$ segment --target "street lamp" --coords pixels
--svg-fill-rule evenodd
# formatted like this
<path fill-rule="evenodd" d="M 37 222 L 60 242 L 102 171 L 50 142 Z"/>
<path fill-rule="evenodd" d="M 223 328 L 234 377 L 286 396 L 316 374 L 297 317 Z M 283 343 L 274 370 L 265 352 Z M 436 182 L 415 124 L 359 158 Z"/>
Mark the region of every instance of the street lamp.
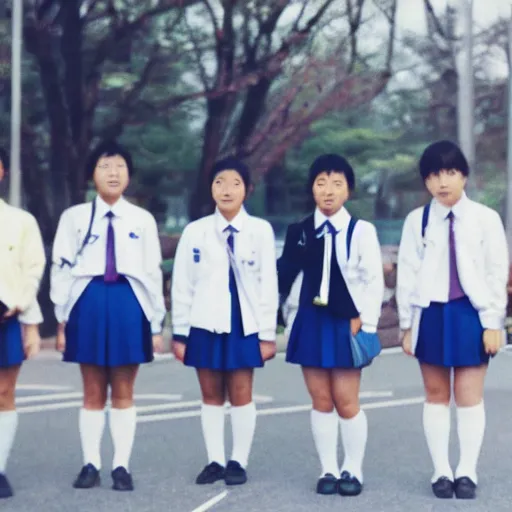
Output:
<path fill-rule="evenodd" d="M 23 0 L 12 0 L 12 47 L 11 70 L 11 143 L 10 152 L 11 156 L 9 201 L 11 205 L 21 207 L 21 80 L 22 35 L 23 13 Z"/>

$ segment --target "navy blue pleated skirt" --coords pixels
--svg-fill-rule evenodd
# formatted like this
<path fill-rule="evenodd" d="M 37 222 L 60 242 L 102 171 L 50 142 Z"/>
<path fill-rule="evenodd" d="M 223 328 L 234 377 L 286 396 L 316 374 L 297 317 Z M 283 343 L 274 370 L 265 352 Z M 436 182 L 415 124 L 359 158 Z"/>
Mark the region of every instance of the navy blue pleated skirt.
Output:
<path fill-rule="evenodd" d="M 285 361 L 307 367 L 326 368 L 354 368 L 350 342 L 351 333 L 350 328 L 350 320 L 337 318 L 324 307 L 312 305 L 300 305 L 290 333 Z"/>
<path fill-rule="evenodd" d="M 446 303 L 433 303 L 422 311 L 415 354 L 419 362 L 446 367 L 478 366 L 489 362 L 489 357 L 485 352 L 483 341 L 483 328 L 476 310 L 466 296 Z"/>
<path fill-rule="evenodd" d="M 105 283 L 102 277 L 97 277 L 90 282 L 72 309 L 66 327 L 66 345 L 63 361 L 85 364 L 91 364 L 108 367 L 145 363 L 153 360 L 152 334 L 150 325 L 128 281 L 123 277 L 113 283 Z"/>
<path fill-rule="evenodd" d="M 21 326 L 17 318 L 13 317 L 0 324 L 0 368 L 6 368 L 19 365 L 24 361 L 25 357 L 23 345 Z"/>
<path fill-rule="evenodd" d="M 236 286 L 231 286 L 231 333 L 214 333 L 207 330 L 192 327 L 187 342 L 184 364 L 191 367 L 224 371 L 252 368 L 263 367 L 264 363 L 261 356 L 258 333 L 244 336 L 241 311 Z"/>

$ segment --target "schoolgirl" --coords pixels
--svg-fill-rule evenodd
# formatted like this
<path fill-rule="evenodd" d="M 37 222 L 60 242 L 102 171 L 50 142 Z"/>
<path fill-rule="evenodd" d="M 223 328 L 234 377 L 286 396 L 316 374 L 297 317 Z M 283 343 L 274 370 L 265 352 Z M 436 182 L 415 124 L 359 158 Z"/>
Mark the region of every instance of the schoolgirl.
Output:
<path fill-rule="evenodd" d="M 79 414 L 79 428 L 83 454 L 84 466 L 73 484 L 75 488 L 90 488 L 100 484 L 100 446 L 105 424 L 105 408 L 109 385 L 111 390 L 111 407 L 109 413 L 109 423 L 114 446 L 114 453 L 112 477 L 114 490 L 124 491 L 133 490 L 133 480 L 128 468 L 136 429 L 136 412 L 133 400 L 134 385 L 139 365 L 153 360 L 153 352 L 162 349 L 161 329 L 165 313 L 161 265 L 161 251 L 156 222 L 149 212 L 128 202 L 123 196 L 133 172 L 132 160 L 128 151 L 114 142 L 107 141 L 99 144 L 90 156 L 86 168 L 87 176 L 94 181 L 97 194 L 95 200 L 66 209 L 60 219 L 54 243 L 51 282 L 51 295 L 58 323 L 57 348 L 63 352 L 63 361 L 80 364 L 85 399 Z"/>
<path fill-rule="evenodd" d="M 504 229 L 498 214 L 490 208 L 469 199 L 464 192 L 469 170 L 467 161 L 460 149 L 452 142 L 443 140 L 432 144 L 425 149 L 419 163 L 420 174 L 433 199 L 427 206 L 413 210 L 406 218 L 399 250 L 397 290 L 397 299 L 404 352 L 419 359 L 426 397 L 423 412 L 423 426 L 434 469 L 431 481 L 434 495 L 441 498 L 475 499 L 477 482 L 477 465 L 485 428 L 483 393 L 484 381 L 490 356 L 497 353 L 504 339 L 504 322 L 507 299 L 508 253 Z M 459 463 L 453 475 L 449 460 L 451 378 L 452 368 L 454 377 L 453 393 L 457 409 L 457 426 L 460 448 Z"/>
<path fill-rule="evenodd" d="M 274 233 L 269 223 L 248 214 L 244 207 L 244 201 L 251 186 L 249 170 L 242 162 L 231 156 L 214 164 L 210 177 L 212 197 L 216 205 L 215 213 L 186 225 L 178 245 L 173 271 L 172 288 L 172 318 L 174 355 L 186 365 L 196 368 L 202 395 L 201 422 L 209 462 L 197 477 L 196 484 L 207 484 L 224 479 L 227 485 L 245 484 L 247 477 L 246 471 L 256 424 L 256 408 L 252 398 L 253 370 L 275 355 L 275 346 L 278 300 Z M 233 442 L 232 458 L 226 464 L 224 443 L 225 397 L 229 397 Z"/>
<path fill-rule="evenodd" d="M 18 418 L 15 406 L 15 387 L 22 363 L 25 358 L 35 356 L 40 348 L 39 325 L 43 319 L 37 300 L 37 295 L 45 267 L 46 259 L 41 234 L 35 218 L 27 212 L 9 205 L 0 199 L 0 380 L 0 498 L 7 498 L 13 496 L 13 490 L 6 476 L 7 461 L 14 441 L 18 423 Z M 9 161 L 7 152 L 0 147 L 0 182 L 5 177 L 9 169 Z"/>
<path fill-rule="evenodd" d="M 367 437 L 367 419 L 359 403 L 361 370 L 381 350 L 376 332 L 384 290 L 381 252 L 375 228 L 372 224 L 352 217 L 344 206 L 355 186 L 354 170 L 344 157 L 334 154 L 325 154 L 317 158 L 310 167 L 308 187 L 312 191 L 316 206 L 315 212 L 300 222 L 288 227 L 283 253 L 278 262 L 279 289 L 283 302 L 287 299 L 298 275 L 303 273 L 298 307 L 289 338 L 286 357 L 287 362 L 301 365 L 306 385 L 312 399 L 311 426 L 322 469 L 316 488 L 319 494 L 357 495 L 362 491 L 363 481 L 362 467 Z M 337 458 L 338 424 L 340 424 L 345 457 L 340 471 Z M 361 349 L 368 354 L 365 362 L 359 358 Z"/>

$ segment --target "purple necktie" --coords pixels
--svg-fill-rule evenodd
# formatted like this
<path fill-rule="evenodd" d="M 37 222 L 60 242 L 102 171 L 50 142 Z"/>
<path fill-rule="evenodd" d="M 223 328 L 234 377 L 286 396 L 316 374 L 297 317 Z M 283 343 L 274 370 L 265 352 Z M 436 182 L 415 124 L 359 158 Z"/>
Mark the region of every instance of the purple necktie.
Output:
<path fill-rule="evenodd" d="M 454 300 L 466 296 L 462 288 L 459 278 L 457 266 L 455 242 L 454 227 L 454 215 L 452 211 L 448 214 L 449 222 L 449 292 L 449 301 Z"/>
<path fill-rule="evenodd" d="M 112 211 L 109 211 L 106 215 L 109 221 L 108 226 L 107 233 L 106 256 L 106 265 L 104 277 L 104 282 L 115 282 L 118 278 L 118 274 L 116 268 L 115 246 L 115 242 L 114 231 L 112 223 L 112 219 L 114 215 Z"/>

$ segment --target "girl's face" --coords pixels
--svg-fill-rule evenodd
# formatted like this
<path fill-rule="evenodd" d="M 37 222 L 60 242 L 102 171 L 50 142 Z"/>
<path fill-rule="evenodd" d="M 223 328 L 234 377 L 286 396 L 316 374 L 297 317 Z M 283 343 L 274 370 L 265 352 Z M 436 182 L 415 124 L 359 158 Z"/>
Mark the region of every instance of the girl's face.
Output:
<path fill-rule="evenodd" d="M 93 179 L 98 193 L 102 199 L 109 204 L 112 204 L 119 199 L 126 189 L 129 183 L 129 173 L 126 161 L 118 154 L 113 156 L 103 156 L 98 161 L 93 175 Z"/>
<path fill-rule="evenodd" d="M 442 204 L 449 208 L 453 207 L 460 199 L 463 193 L 467 180 L 467 179 L 459 170 L 453 169 L 443 169 L 436 173 L 431 173 L 425 181 L 425 185 L 432 196 Z"/>
<path fill-rule="evenodd" d="M 244 182 L 238 172 L 234 170 L 224 170 L 216 175 L 212 184 L 212 196 L 220 212 L 225 218 L 232 219 L 237 215 L 241 208 L 245 199 L 246 194 L 246 190 Z"/>
<path fill-rule="evenodd" d="M 327 216 L 331 216 L 338 212 L 347 200 L 350 194 L 348 183 L 344 174 L 339 172 L 322 172 L 315 179 L 312 190 L 315 202 L 320 211 Z"/>

